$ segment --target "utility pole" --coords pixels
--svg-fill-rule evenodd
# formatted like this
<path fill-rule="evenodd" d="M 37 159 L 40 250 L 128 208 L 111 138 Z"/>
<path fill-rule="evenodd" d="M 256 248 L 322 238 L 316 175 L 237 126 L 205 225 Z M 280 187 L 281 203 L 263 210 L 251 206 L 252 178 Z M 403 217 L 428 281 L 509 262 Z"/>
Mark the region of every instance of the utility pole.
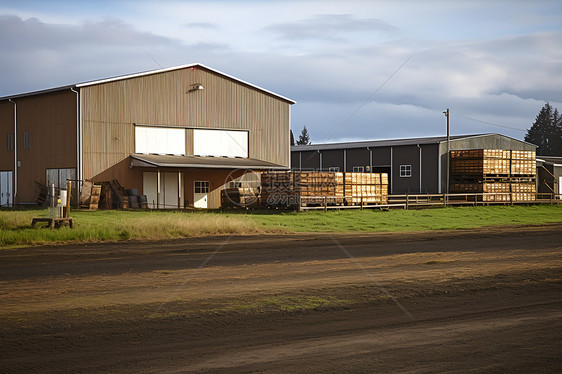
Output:
<path fill-rule="evenodd" d="M 447 159 L 446 166 L 447 170 L 446 177 L 446 191 L 447 195 L 449 193 L 450 173 L 450 122 L 449 118 L 450 118 L 449 114 L 450 114 L 448 107 L 444 113 L 447 119 Z"/>

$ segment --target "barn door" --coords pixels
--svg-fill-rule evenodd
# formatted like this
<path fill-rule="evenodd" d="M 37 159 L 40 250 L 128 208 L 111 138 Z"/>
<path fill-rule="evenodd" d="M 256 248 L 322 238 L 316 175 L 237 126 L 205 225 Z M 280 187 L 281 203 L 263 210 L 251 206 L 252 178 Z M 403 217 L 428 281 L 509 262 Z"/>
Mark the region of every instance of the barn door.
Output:
<path fill-rule="evenodd" d="M 0 174 L 0 206 L 5 207 L 11 207 L 13 203 L 12 186 L 12 171 L 2 171 Z"/>
<path fill-rule="evenodd" d="M 210 185 L 210 181 L 194 181 L 194 207 L 206 209 L 208 206 L 208 197 Z"/>

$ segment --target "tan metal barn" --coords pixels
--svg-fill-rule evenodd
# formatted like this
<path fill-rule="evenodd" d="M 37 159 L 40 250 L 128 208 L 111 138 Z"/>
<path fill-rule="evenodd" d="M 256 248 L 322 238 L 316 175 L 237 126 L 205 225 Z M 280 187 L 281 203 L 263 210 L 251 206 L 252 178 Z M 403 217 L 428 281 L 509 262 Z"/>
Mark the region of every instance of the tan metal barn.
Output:
<path fill-rule="evenodd" d="M 220 190 L 237 178 L 252 170 L 288 169 L 290 165 L 290 107 L 294 101 L 201 64 L 180 66 L 0 98 L 0 134 L 6 140 L 0 152 L 0 192 L 2 205 L 34 203 L 34 180 L 45 185 L 62 185 L 66 179 L 104 181 L 117 179 L 124 188 L 136 188 L 148 198 L 149 206 L 159 208 L 181 208 L 185 207 L 218 208 L 220 204 Z"/>

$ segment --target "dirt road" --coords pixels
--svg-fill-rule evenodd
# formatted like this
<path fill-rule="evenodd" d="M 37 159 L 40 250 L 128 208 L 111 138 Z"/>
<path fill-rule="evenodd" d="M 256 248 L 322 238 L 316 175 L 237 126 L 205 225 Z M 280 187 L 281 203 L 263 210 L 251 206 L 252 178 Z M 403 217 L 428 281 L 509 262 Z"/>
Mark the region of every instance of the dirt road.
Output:
<path fill-rule="evenodd" d="M 0 373 L 208 373 L 263 372 L 283 373 L 444 372 L 562 372 L 562 224 L 548 226 L 428 233 L 335 235 L 323 234 L 193 239 L 160 243 L 129 243 L 0 250 Z"/>

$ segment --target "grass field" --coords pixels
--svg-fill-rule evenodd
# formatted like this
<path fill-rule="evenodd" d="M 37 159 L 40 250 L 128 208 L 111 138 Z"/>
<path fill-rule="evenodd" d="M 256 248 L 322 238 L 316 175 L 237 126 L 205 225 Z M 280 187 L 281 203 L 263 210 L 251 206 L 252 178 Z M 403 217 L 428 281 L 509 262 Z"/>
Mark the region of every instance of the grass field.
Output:
<path fill-rule="evenodd" d="M 256 234 L 294 232 L 381 232 L 466 229 L 488 226 L 515 225 L 535 225 L 562 222 L 562 205 L 538 205 L 534 206 L 510 206 L 462 207 L 420 210 L 395 210 L 387 211 L 371 210 L 337 211 L 323 212 L 319 211 L 298 213 L 292 212 L 262 211 L 251 212 L 139 211 L 72 211 L 75 229 L 65 227 L 55 230 L 39 228 L 30 229 L 31 218 L 47 216 L 46 210 L 0 211 L 0 246 L 4 247 L 75 242 L 80 243 L 129 240 L 158 240 L 202 236 L 237 234 Z"/>

